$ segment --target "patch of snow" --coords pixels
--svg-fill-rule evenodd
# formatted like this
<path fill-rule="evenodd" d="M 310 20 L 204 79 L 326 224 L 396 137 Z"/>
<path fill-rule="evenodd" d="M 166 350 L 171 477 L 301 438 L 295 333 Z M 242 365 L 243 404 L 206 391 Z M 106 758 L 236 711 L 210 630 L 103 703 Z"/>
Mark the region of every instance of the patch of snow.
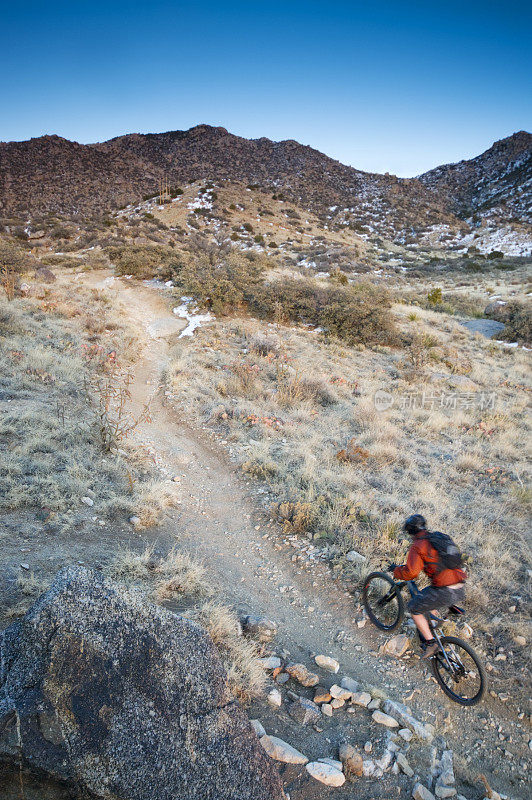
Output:
<path fill-rule="evenodd" d="M 179 338 L 187 336 L 192 336 L 195 330 L 203 323 L 214 320 L 216 318 L 209 312 L 199 315 L 197 307 L 189 311 L 189 305 L 192 301 L 192 298 L 188 297 L 182 297 L 181 300 L 183 301 L 181 305 L 173 309 L 173 313 L 180 318 L 188 320 L 188 324 L 180 334 Z"/>

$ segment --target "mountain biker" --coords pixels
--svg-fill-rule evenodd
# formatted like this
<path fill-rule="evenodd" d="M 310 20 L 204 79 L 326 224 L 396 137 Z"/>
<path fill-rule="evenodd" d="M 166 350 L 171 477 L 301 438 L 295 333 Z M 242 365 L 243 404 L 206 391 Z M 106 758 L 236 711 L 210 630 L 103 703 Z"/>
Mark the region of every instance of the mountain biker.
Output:
<path fill-rule="evenodd" d="M 463 569 L 449 569 L 440 566 L 438 553 L 429 541 L 426 521 L 421 514 L 413 514 L 406 519 L 403 528 L 413 539 L 407 558 L 406 564 L 402 566 L 391 564 L 389 568 L 395 579 L 403 581 L 414 580 L 423 570 L 431 580 L 431 584 L 412 597 L 408 604 L 408 608 L 417 627 L 425 659 L 434 655 L 440 647 L 432 636 L 426 614 L 436 613 L 438 608 L 452 606 L 465 599 L 464 583 L 467 577 Z"/>

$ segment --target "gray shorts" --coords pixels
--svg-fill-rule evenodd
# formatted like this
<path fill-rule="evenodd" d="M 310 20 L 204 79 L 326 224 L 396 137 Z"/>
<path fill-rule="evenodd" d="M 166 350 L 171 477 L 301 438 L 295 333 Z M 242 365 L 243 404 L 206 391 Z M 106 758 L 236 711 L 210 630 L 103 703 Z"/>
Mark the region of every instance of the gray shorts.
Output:
<path fill-rule="evenodd" d="M 413 614 L 426 614 L 434 609 L 448 607 L 452 605 L 462 603 L 465 598 L 465 592 L 464 587 L 453 589 L 446 587 L 442 587 L 428 586 L 412 597 L 408 603 L 408 610 Z"/>

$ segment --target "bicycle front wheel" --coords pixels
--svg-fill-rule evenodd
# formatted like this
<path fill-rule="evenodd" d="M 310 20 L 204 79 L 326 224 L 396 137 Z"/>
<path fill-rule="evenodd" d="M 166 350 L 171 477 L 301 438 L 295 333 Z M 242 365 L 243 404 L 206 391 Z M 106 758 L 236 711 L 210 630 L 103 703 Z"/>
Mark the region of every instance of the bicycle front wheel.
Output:
<path fill-rule="evenodd" d="M 481 699 L 485 691 L 487 679 L 481 661 L 471 646 L 459 638 L 444 635 L 441 639 L 442 648 L 446 652 L 439 651 L 431 658 L 432 671 L 438 683 L 446 695 L 453 701 L 465 706 L 471 706 L 477 704 Z"/>
<path fill-rule="evenodd" d="M 404 605 L 402 597 L 393 579 L 386 572 L 373 572 L 365 580 L 362 592 L 362 597 L 365 610 L 373 624 L 382 630 L 390 631 L 395 629 L 402 620 L 404 613 Z"/>

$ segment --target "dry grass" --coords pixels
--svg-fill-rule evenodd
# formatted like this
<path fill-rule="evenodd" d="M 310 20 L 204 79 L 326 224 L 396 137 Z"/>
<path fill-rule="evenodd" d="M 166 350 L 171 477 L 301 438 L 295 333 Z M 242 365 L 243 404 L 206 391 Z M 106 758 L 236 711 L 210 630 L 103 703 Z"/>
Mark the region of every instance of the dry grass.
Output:
<path fill-rule="evenodd" d="M 205 567 L 199 562 L 175 548 L 162 558 L 155 555 L 153 548 L 149 547 L 140 552 L 129 549 L 121 549 L 107 568 L 107 573 L 114 579 L 142 589 L 150 599 L 161 604 L 177 599 L 192 605 L 186 612 L 186 616 L 204 627 L 218 648 L 227 673 L 229 686 L 234 695 L 242 701 L 247 702 L 261 693 L 265 684 L 265 673 L 258 660 L 261 654 L 259 644 L 252 639 L 243 636 L 240 623 L 234 612 L 212 597 L 215 591 Z"/>
<path fill-rule="evenodd" d="M 354 547 L 368 557 L 367 567 L 403 558 L 408 544 L 399 534 L 401 520 L 414 511 L 425 514 L 432 528 L 445 530 L 455 537 L 469 556 L 470 605 L 484 625 L 489 626 L 489 615 L 505 607 L 505 597 L 511 586 L 522 588 L 531 557 L 525 545 L 528 504 L 530 420 L 528 413 L 529 354 L 522 350 L 507 350 L 480 337 L 473 337 L 447 315 L 419 308 L 414 319 L 407 305 L 394 308 L 404 337 L 416 335 L 425 362 L 413 385 L 405 373 L 404 352 L 388 348 L 350 347 L 325 340 L 310 331 L 244 319 L 222 322 L 198 332 L 190 343 L 176 345 L 168 381 L 183 407 L 214 428 L 228 443 L 229 453 L 247 474 L 266 482 L 269 501 L 287 532 L 328 539 L 340 554 Z M 378 411 L 373 400 L 377 389 L 392 393 L 392 407 Z"/>

